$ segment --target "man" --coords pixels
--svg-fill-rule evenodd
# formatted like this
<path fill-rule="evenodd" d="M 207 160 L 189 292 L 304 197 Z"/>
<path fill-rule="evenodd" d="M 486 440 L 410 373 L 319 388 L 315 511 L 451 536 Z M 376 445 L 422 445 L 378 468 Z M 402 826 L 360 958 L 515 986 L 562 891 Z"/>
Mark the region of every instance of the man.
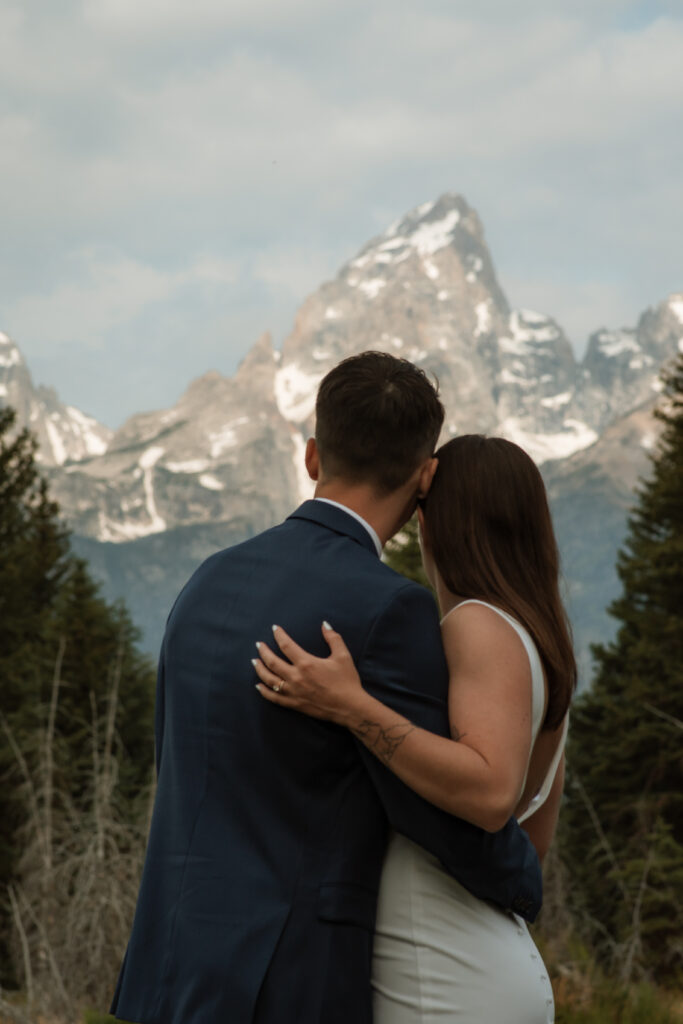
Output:
<path fill-rule="evenodd" d="M 402 832 L 440 858 L 446 869 L 474 893 L 533 919 L 540 903 L 540 870 L 532 846 L 513 820 L 499 833 L 489 834 L 443 813 L 411 792 L 344 729 L 275 707 L 259 698 L 252 664 L 255 640 L 277 622 L 309 650 L 324 655 L 320 624 L 326 618 L 344 635 L 367 689 L 419 725 L 447 736 L 447 674 L 435 604 L 428 592 L 380 563 L 381 545 L 401 528 L 429 487 L 437 464 L 433 454 L 444 416 L 437 393 L 422 371 L 406 361 L 371 351 L 340 363 L 321 383 L 316 404 L 316 437 L 307 444 L 306 465 L 316 485 L 316 499 L 306 502 L 281 525 L 206 560 L 183 589 L 169 617 L 160 659 L 156 715 L 158 790 L 136 916 L 112 1011 L 123 1020 L 156 1024 L 371 1024 L 370 965 L 377 889 L 389 826 Z"/>

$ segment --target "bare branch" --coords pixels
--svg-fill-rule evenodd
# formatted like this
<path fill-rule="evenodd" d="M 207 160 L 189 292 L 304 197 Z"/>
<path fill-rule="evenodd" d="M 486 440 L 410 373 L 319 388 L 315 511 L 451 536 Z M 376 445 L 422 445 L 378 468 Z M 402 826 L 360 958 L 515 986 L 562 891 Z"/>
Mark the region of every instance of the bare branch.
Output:
<path fill-rule="evenodd" d="M 593 825 L 601 845 L 605 852 L 615 872 L 615 881 L 619 888 L 625 901 L 629 904 L 631 903 L 627 890 L 623 882 L 621 869 L 607 837 L 603 829 L 594 806 L 576 771 L 572 770 L 571 774 L 572 782 L 579 793 Z"/>
<path fill-rule="evenodd" d="M 661 710 L 646 702 L 642 702 L 641 706 L 655 715 L 671 724 L 679 730 L 683 730 L 683 721 Z"/>
<path fill-rule="evenodd" d="M 53 755 L 55 724 L 61 678 L 61 670 L 66 644 L 66 638 L 62 635 L 60 639 L 54 669 L 48 718 L 45 734 L 43 755 L 44 759 L 44 824 L 46 872 L 51 870 L 53 853 L 52 818 L 54 783 L 54 759 Z"/>
<path fill-rule="evenodd" d="M 32 970 L 28 938 L 24 926 L 14 887 L 8 886 L 8 892 L 12 913 L 12 917 L 19 936 L 22 950 L 22 957 L 27 1000 L 29 1006 L 33 1003 L 34 995 L 33 975 Z"/>

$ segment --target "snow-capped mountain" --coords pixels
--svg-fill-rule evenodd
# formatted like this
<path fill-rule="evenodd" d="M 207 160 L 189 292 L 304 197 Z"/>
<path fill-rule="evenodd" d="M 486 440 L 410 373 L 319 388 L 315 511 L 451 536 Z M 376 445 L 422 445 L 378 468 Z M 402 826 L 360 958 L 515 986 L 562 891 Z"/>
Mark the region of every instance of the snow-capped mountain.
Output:
<path fill-rule="evenodd" d="M 577 619 L 603 610 L 614 591 L 613 564 L 634 476 L 624 464 L 641 472 L 656 433 L 651 414 L 658 392 L 660 367 L 683 347 L 683 293 L 644 313 L 635 328 L 600 329 L 591 336 L 584 359 L 579 364 L 560 326 L 546 314 L 511 307 L 497 280 L 478 215 L 459 194 L 447 194 L 410 212 L 365 246 L 303 303 L 280 353 L 263 334 L 231 380 L 212 371 L 197 379 L 171 409 L 134 415 L 115 434 L 58 400 L 54 392 L 34 388 L 20 353 L 6 335 L 0 335 L 0 401 L 17 406 L 20 422 L 36 432 L 51 485 L 84 554 L 92 559 L 112 595 L 123 593 L 154 643 L 174 594 L 197 562 L 217 547 L 239 540 L 278 521 L 312 491 L 303 466 L 304 439 L 312 432 L 316 387 L 325 373 L 343 357 L 371 348 L 407 357 L 438 378 L 447 414 L 443 438 L 470 431 L 502 434 L 522 445 L 543 466 L 565 555 L 565 571 L 582 605 Z M 588 620 L 582 648 L 597 637 Z"/>
<path fill-rule="evenodd" d="M 409 358 L 437 377 L 448 414 L 443 436 L 470 431 L 502 434 L 522 444 L 539 463 L 566 458 L 594 443 L 607 426 L 653 395 L 660 365 L 675 352 L 681 335 L 683 302 L 679 296 L 644 314 L 635 330 L 598 331 L 590 340 L 585 359 L 579 365 L 560 326 L 546 314 L 511 308 L 496 278 L 478 216 L 460 195 L 449 194 L 416 208 L 368 244 L 304 302 L 280 353 L 274 350 L 267 334 L 259 339 L 232 380 L 213 372 L 195 381 L 172 409 L 134 416 L 108 440 L 107 450 L 69 463 L 53 475 L 53 489 L 75 531 L 101 541 L 122 542 L 190 524 L 239 521 L 255 530 L 278 518 L 310 492 L 302 459 L 305 437 L 312 431 L 315 394 L 320 378 L 343 357 L 372 347 Z M 48 416 L 45 430 L 54 433 L 56 421 Z"/>
<path fill-rule="evenodd" d="M 547 315 L 511 309 L 497 281 L 478 216 L 459 195 L 447 195 L 417 208 L 367 245 L 330 281 L 304 303 L 292 333 L 285 343 L 277 379 L 279 408 L 290 421 L 309 429 L 312 400 L 319 378 L 342 357 L 371 347 L 407 357 L 437 376 L 448 413 L 445 435 L 474 430 L 503 433 L 520 439 L 536 457 L 561 457 L 596 439 L 589 423 L 573 421 L 562 404 L 565 394 L 574 392 L 576 369 L 572 350 L 562 331 Z"/>
<path fill-rule="evenodd" d="M 194 381 L 175 406 L 164 412 L 132 416 L 113 436 L 104 455 L 68 465 L 52 475 L 52 490 L 76 532 L 105 542 L 124 542 L 191 524 L 226 522 L 239 525 L 244 535 L 267 527 L 285 515 L 297 501 L 298 481 L 289 426 L 281 417 L 274 400 L 275 359 L 269 335 L 264 335 L 251 351 L 232 381 L 213 371 Z"/>
<path fill-rule="evenodd" d="M 11 405 L 17 412 L 17 429 L 28 427 L 39 441 L 38 460 L 46 466 L 62 465 L 70 460 L 79 460 L 104 453 L 112 431 L 74 407 L 62 404 L 53 389 L 34 386 L 30 373 L 17 346 L 7 334 L 0 332 L 0 406 Z"/>

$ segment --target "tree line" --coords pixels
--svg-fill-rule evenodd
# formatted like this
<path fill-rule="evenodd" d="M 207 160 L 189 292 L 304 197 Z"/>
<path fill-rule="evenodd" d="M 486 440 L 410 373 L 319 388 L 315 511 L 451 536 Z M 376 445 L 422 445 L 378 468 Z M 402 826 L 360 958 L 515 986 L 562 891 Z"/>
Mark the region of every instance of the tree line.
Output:
<path fill-rule="evenodd" d="M 0 783 L 0 1017 L 27 1024 L 41 1014 L 72 1020 L 74 1007 L 106 1009 L 132 920 L 152 798 L 154 666 L 139 648 L 139 636 L 122 602 L 105 602 L 85 563 L 70 552 L 68 535 L 35 463 L 36 443 L 27 431 L 16 432 L 12 410 L 0 410 Z M 663 429 L 648 479 L 640 484 L 617 566 L 623 591 L 609 610 L 619 626 L 613 642 L 594 648 L 595 672 L 591 689 L 574 700 L 567 754 L 567 782 L 558 834 L 546 871 L 546 906 L 537 932 L 555 979 L 559 1020 L 665 1021 L 660 1004 L 629 1018 L 613 995 L 652 982 L 673 991 L 683 980 L 683 791 L 681 786 L 683 711 L 683 356 L 666 375 L 658 416 Z M 388 546 L 388 560 L 395 569 L 423 582 L 415 522 Z M 588 984 L 607 999 L 605 1015 L 592 1017 L 580 1007 Z"/>
<path fill-rule="evenodd" d="M 13 409 L 0 409 L 0 846 L 0 1013 L 32 1021 L 37 1013 L 63 1015 L 76 1004 L 106 1005 L 130 925 L 141 862 L 153 756 L 154 666 L 139 649 L 139 635 L 122 603 L 106 603 L 85 562 L 71 554 L 68 534 L 35 464 L 36 443 L 27 430 L 16 433 Z M 11 992 L 21 986 L 31 1005 L 28 1017 L 13 1004 Z"/>

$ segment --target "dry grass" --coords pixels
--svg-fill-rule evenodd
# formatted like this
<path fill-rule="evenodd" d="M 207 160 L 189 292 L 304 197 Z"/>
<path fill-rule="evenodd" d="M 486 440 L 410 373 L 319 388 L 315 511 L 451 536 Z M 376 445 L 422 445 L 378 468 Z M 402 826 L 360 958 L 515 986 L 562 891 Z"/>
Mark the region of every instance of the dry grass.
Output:
<path fill-rule="evenodd" d="M 133 825 L 123 820 L 116 806 L 117 761 L 113 755 L 121 660 L 112 667 L 106 710 L 101 715 L 91 695 L 91 767 L 87 797 L 76 807 L 67 793 L 58 789 L 54 764 L 55 722 L 61 682 L 60 675 L 62 644 L 55 665 L 50 703 L 36 767 L 33 771 L 5 720 L 2 725 L 13 752 L 29 818 L 20 837 L 23 851 L 16 883 L 9 888 L 7 895 L 13 922 L 13 956 L 24 991 L 24 1004 L 13 1003 L 0 991 L 0 1012 L 13 1024 L 71 1024 L 81 1020 L 85 1006 L 108 1007 L 132 922 L 143 859 L 150 803 L 145 807 L 145 820 Z"/>

